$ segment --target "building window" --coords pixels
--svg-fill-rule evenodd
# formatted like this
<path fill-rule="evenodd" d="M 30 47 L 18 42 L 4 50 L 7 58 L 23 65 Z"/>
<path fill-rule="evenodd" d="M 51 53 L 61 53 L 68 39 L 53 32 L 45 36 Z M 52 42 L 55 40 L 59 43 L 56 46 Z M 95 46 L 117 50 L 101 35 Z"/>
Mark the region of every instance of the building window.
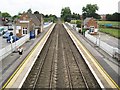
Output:
<path fill-rule="evenodd" d="M 27 34 L 27 28 L 23 28 L 23 34 Z"/>

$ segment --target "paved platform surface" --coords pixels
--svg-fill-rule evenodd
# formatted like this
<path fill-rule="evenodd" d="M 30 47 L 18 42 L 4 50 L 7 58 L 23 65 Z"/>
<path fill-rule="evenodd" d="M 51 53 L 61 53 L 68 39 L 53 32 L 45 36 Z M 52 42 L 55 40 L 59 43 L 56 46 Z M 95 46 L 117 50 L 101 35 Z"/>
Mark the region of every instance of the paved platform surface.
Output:
<path fill-rule="evenodd" d="M 114 59 L 102 50 L 100 48 L 96 47 L 95 46 L 95 45 L 82 35 L 76 31 L 71 28 L 71 27 L 67 25 L 68 27 L 77 37 L 84 45 L 90 52 L 97 60 L 100 64 L 110 76 L 120 87 L 120 63 L 115 59 Z"/>
<path fill-rule="evenodd" d="M 119 49 L 120 49 L 120 44 L 117 42 L 120 42 L 120 39 L 118 39 L 107 34 L 100 32 L 99 31 L 100 37 L 100 39 L 104 42 L 105 42 L 111 46 L 115 47 Z M 93 35 L 94 37 L 99 38 L 99 35 Z"/>
<path fill-rule="evenodd" d="M 5 58 L 1 61 L 0 62 L 0 63 L 2 67 L 0 67 L 0 89 L 2 85 L 7 79 L 8 79 L 11 74 L 12 76 L 12 74 L 17 67 L 28 54 L 36 44 L 43 36 L 49 29 L 51 26 L 50 24 L 50 26 L 43 29 L 45 30 L 41 33 L 40 34 L 37 38 L 33 39 L 32 39 L 28 41 L 24 44 L 22 45 L 23 49 L 23 55 L 21 56 L 16 52 L 17 53 L 12 53 Z"/>

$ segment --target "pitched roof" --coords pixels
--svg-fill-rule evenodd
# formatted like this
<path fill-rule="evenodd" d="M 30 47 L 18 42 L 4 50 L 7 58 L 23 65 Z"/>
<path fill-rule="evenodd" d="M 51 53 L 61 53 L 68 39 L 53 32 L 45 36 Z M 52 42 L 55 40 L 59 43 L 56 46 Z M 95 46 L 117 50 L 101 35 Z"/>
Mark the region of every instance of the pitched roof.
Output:
<path fill-rule="evenodd" d="M 33 21 L 36 26 L 39 26 L 40 25 L 40 21 L 38 19 L 34 14 L 28 13 L 28 15 L 32 21 Z"/>
<path fill-rule="evenodd" d="M 86 23 L 92 18 L 86 18 L 84 21 L 84 25 L 88 24 Z"/>
<path fill-rule="evenodd" d="M 42 15 L 40 14 L 34 14 L 39 20 L 41 22 Z"/>

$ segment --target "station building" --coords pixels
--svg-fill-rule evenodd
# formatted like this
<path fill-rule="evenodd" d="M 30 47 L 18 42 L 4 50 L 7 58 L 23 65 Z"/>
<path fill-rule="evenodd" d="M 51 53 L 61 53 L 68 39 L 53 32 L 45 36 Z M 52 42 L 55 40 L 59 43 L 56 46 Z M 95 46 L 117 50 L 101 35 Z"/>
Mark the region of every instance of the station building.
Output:
<path fill-rule="evenodd" d="M 20 17 L 21 18 L 17 19 L 15 25 L 16 23 L 16 35 L 19 37 L 21 37 L 29 33 L 30 33 L 30 36 L 34 38 L 35 37 L 40 33 L 42 32 L 43 28 L 43 16 L 41 14 L 37 14 L 27 13 L 24 12 Z"/>

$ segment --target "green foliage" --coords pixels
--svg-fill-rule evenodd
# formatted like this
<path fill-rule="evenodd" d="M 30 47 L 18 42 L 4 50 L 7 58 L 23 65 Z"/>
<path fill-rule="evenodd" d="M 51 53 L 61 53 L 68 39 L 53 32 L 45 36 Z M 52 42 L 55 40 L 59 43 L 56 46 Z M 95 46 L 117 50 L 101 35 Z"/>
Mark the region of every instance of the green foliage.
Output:
<path fill-rule="evenodd" d="M 32 12 L 31 8 L 27 10 L 27 13 L 32 13 Z"/>
<path fill-rule="evenodd" d="M 19 16 L 23 14 L 19 12 L 18 14 Z"/>
<path fill-rule="evenodd" d="M 61 18 L 65 21 L 70 22 L 72 17 L 71 11 L 69 7 L 64 7 L 66 8 L 62 8 L 61 13 Z"/>
<path fill-rule="evenodd" d="M 57 16 L 55 15 L 49 14 L 51 15 L 43 15 L 44 17 L 44 21 L 46 22 L 53 21 L 51 22 L 56 22 L 57 20 Z"/>
<path fill-rule="evenodd" d="M 5 12 L 3 12 L 2 15 L 2 17 L 7 18 L 11 17 L 11 15 L 9 13 Z"/>
<path fill-rule="evenodd" d="M 11 18 L 14 20 L 19 18 L 21 16 L 17 15 L 15 15 Z"/>
<path fill-rule="evenodd" d="M 78 20 L 71 20 L 70 23 L 72 24 L 76 24 L 76 21 Z"/>
<path fill-rule="evenodd" d="M 83 7 L 82 10 L 83 14 L 82 15 L 84 20 L 86 17 L 93 17 L 97 19 L 100 19 L 100 15 L 99 15 L 95 12 L 99 9 L 97 5 L 98 4 L 92 4 L 94 5 L 88 4 L 87 3 L 86 7 Z"/>
<path fill-rule="evenodd" d="M 120 15 L 120 13 L 116 13 L 118 12 L 111 14 L 107 14 L 106 16 L 106 20 L 111 21 L 120 21 L 120 17 L 119 19 Z"/>
<path fill-rule="evenodd" d="M 102 32 L 110 35 L 120 39 L 120 33 L 119 35 L 120 31 L 119 29 L 104 28 L 100 28 L 99 32 L 100 30 Z"/>
<path fill-rule="evenodd" d="M 72 19 L 75 20 L 76 20 L 80 19 L 80 15 L 76 13 L 73 13 L 72 15 Z"/>
<path fill-rule="evenodd" d="M 80 29 L 81 25 L 81 21 L 79 20 L 76 21 L 77 27 L 79 27 Z"/>
<path fill-rule="evenodd" d="M 44 18 L 44 22 L 48 22 L 51 21 L 49 18 Z"/>
<path fill-rule="evenodd" d="M 35 11 L 34 14 L 39 14 L 39 11 Z"/>

